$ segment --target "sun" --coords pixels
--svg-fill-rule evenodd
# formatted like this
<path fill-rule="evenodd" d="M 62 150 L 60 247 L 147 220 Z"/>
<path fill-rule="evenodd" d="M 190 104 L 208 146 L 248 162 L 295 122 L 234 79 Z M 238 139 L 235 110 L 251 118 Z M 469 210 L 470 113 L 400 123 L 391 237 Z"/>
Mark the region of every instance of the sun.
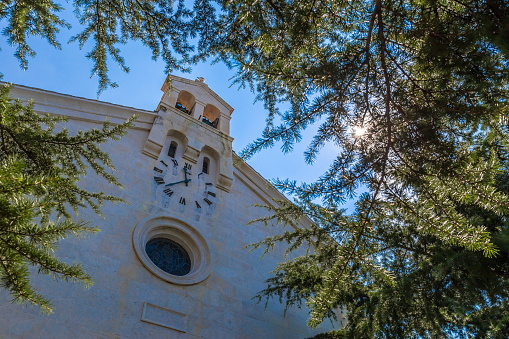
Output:
<path fill-rule="evenodd" d="M 357 137 L 362 137 L 366 132 L 366 128 L 362 127 L 355 127 L 353 128 L 354 134 L 354 136 Z"/>

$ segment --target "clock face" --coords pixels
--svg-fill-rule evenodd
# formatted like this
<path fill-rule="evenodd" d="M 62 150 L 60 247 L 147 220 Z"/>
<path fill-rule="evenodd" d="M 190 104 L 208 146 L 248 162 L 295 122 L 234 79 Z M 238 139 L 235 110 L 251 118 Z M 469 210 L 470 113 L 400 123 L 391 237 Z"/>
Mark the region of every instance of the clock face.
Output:
<path fill-rule="evenodd" d="M 213 182 L 207 182 L 208 178 L 204 173 L 200 173 L 196 174 L 193 170 L 193 165 L 186 162 L 180 164 L 174 158 L 168 161 L 159 160 L 153 170 L 153 177 L 156 193 L 156 199 L 161 201 L 164 208 L 173 208 L 178 205 L 180 211 L 189 210 L 193 209 L 198 213 L 211 210 L 215 204 L 216 200 L 216 194 Z"/>

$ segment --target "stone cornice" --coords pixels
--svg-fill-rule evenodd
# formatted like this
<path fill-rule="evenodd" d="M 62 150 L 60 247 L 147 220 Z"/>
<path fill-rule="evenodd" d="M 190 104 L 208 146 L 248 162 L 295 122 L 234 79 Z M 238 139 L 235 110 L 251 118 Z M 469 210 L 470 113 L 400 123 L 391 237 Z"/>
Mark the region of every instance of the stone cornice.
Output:
<path fill-rule="evenodd" d="M 146 130 L 150 130 L 157 115 L 155 112 L 90 99 L 40 89 L 16 84 L 13 84 L 11 91 L 11 96 L 19 99 L 25 103 L 33 100 L 34 106 L 34 111 L 39 113 L 66 116 L 70 119 L 97 123 L 101 123 L 108 117 L 112 124 L 119 124 L 136 114 L 138 118 L 133 129 Z"/>

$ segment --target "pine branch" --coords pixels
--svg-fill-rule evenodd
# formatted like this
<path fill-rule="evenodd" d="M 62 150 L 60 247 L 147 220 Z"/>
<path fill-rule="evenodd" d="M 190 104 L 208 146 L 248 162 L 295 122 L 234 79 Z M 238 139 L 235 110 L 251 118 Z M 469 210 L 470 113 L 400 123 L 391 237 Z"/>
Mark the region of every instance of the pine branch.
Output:
<path fill-rule="evenodd" d="M 77 212 L 79 208 L 91 208 L 100 215 L 100 206 L 106 201 L 118 202 L 123 200 L 100 192 L 90 192 L 78 186 L 79 177 L 85 174 L 88 167 L 111 184 L 120 186 L 116 177 L 105 171 L 114 170 L 112 163 L 105 152 L 101 151 L 98 145 L 109 140 L 118 140 L 133 124 L 135 117 L 123 123 L 110 128 L 109 121 L 104 122 L 102 129 L 94 129 L 69 136 L 65 129 L 57 133 L 52 133 L 56 123 L 62 123 L 64 119 L 51 116 L 40 116 L 32 111 L 32 103 L 24 107 L 19 100 L 10 100 L 8 86 L 2 86 L 0 93 L 0 102 L 4 105 L 0 127 L 5 133 L 1 134 L 3 147 L 0 156 L 2 160 L 0 168 L 0 256 L 2 263 L 0 270 L 0 285 L 12 294 L 14 302 L 25 303 L 39 306 L 43 312 L 50 312 L 52 308 L 50 302 L 41 295 L 35 292 L 31 284 L 28 266 L 35 266 L 40 274 L 52 275 L 53 279 L 82 283 L 86 286 L 92 285 L 92 279 L 79 264 L 67 264 L 56 258 L 54 252 L 59 240 L 71 235 L 79 238 L 99 231 L 84 221 L 71 222 L 69 208 Z M 54 222 L 49 219 L 55 215 L 65 217 Z"/>

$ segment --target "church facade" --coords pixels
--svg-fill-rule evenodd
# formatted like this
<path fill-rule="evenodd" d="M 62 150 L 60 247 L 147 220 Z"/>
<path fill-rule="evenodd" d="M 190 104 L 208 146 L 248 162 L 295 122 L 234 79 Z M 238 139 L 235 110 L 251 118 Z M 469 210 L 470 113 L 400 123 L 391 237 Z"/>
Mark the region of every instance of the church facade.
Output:
<path fill-rule="evenodd" d="M 66 127 L 71 132 L 99 126 L 107 118 L 113 123 L 122 122 L 134 114 L 139 115 L 136 124 L 122 140 L 108 143 L 104 147 L 118 171 L 117 175 L 124 186 L 122 190 L 106 185 L 102 179 L 89 175 L 80 181 L 84 188 L 93 191 L 101 191 L 121 197 L 127 204 L 107 204 L 102 209 L 104 219 L 90 211 L 81 211 L 79 218 L 89 220 L 102 229 L 99 234 L 86 239 L 67 239 L 61 243 L 57 256 L 67 262 L 81 262 L 96 283 L 87 290 L 69 283 L 52 281 L 51 277 L 33 274 L 33 282 L 36 288 L 53 302 L 56 311 L 49 316 L 40 314 L 39 310 L 10 304 L 7 291 L 0 292 L 0 338 L 305 338 L 331 329 L 331 323 L 312 331 L 306 325 L 308 314 L 306 308 L 291 308 L 284 314 L 284 306 L 276 300 L 258 304 L 251 298 L 263 289 L 272 269 L 283 259 L 284 248 L 278 247 L 261 260 L 259 251 L 250 252 L 244 249 L 246 245 L 282 231 L 276 228 L 267 230 L 262 224 L 245 225 L 251 220 L 264 215 L 264 210 L 253 205 L 275 204 L 274 199 L 286 199 L 270 186 L 266 180 L 233 153 L 229 126 L 233 109 L 200 78 L 194 81 L 170 75 L 162 87 L 163 95 L 155 112 L 147 111 L 15 85 L 10 94 L 25 101 L 34 99 L 34 111 L 66 116 L 70 119 Z M 308 220 L 302 220 L 300 227 L 306 227 Z"/>

